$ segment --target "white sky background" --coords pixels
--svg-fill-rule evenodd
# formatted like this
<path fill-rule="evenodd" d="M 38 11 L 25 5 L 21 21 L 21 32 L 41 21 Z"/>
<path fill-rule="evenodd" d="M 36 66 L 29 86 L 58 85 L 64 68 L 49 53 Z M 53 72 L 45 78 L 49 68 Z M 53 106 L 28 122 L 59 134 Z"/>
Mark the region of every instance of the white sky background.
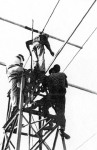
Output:
<path fill-rule="evenodd" d="M 66 128 L 66 132 L 72 136 L 70 140 L 66 141 L 67 150 L 97 150 L 97 96 L 71 87 L 67 88 L 66 103 L 66 117 L 67 121 Z M 0 0 L 0 17 L 4 18 L 23 25 L 31 27 L 32 25 L 32 18 L 34 21 L 34 28 L 41 31 L 45 25 L 51 13 L 57 2 L 57 0 L 12 0 Z M 68 82 L 77 85 L 97 92 L 97 39 L 97 30 L 95 32 L 74 60 L 66 70 L 65 72 L 68 77 Z M 44 32 L 54 36 L 55 36 L 64 40 L 67 40 L 92 3 L 93 3 L 93 0 L 61 0 L 49 22 Z M 21 52 L 25 57 L 26 61 L 28 59 L 29 53 L 25 45 L 26 41 L 31 39 L 32 35 L 30 31 L 24 29 L 14 25 L 5 22 L 0 20 L 0 61 L 7 63 L 11 58 Z M 82 46 L 85 41 L 97 26 L 97 1 L 91 10 L 81 24 L 72 37 L 69 42 Z M 4 66 L 0 66 L 0 142 L 2 142 L 3 134 L 2 127 L 4 124 L 6 119 L 7 103 L 7 99 L 6 97 L 8 89 L 8 82 L 6 74 L 6 70 Z M 61 53 L 54 63 L 60 63 L 61 67 L 62 72 L 64 69 L 79 49 L 70 45 L 66 45 Z M 63 44 L 63 43 L 53 39 L 48 38 L 51 44 L 52 50 L 56 53 Z M 46 69 L 53 58 L 47 50 L 45 55 L 46 61 Z M 79 146 L 87 140 L 89 141 L 79 148 Z M 35 32 L 34 37 L 38 35 Z M 59 150 L 59 146 L 55 149 Z M 57 144 L 61 145 L 60 142 Z M 92 138 L 89 140 L 87 139 Z"/>

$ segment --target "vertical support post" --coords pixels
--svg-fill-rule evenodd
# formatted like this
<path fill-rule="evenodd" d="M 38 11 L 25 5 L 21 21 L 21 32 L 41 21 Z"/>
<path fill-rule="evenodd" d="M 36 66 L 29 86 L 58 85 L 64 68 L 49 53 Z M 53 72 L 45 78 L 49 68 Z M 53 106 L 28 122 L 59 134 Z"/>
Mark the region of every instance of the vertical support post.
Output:
<path fill-rule="evenodd" d="M 65 142 L 64 137 L 60 137 L 62 138 L 63 150 L 66 150 L 66 146 Z"/>
<path fill-rule="evenodd" d="M 22 111 L 24 99 L 23 93 L 22 93 L 24 86 L 25 81 L 22 73 L 21 83 L 20 90 L 20 95 L 19 108 L 19 113 L 18 120 L 18 124 L 17 128 L 18 126 L 17 131 L 17 141 L 15 150 L 20 150 L 21 134 L 22 122 L 22 116 L 23 112 Z"/>
<path fill-rule="evenodd" d="M 33 32 L 34 20 L 32 18 L 32 46 L 33 44 Z M 32 52 L 30 52 L 31 60 L 31 72 L 33 68 L 32 69 L 33 66 L 32 61 L 33 63 Z"/>
<path fill-rule="evenodd" d="M 41 121 L 39 121 L 39 129 L 41 129 Z M 42 139 L 42 131 L 40 131 L 39 135 Z M 42 143 L 39 147 L 39 150 L 42 150 Z M 39 112 L 41 112 L 41 106 L 39 106 Z M 41 120 L 41 116 L 39 116 L 39 120 Z M 39 140 L 39 144 L 41 141 L 42 140 Z"/>
<path fill-rule="evenodd" d="M 55 140 L 54 141 L 52 150 L 56 149 L 55 148 L 56 142 L 58 137 L 58 133 L 59 131 L 57 127 L 56 135 L 55 136 Z"/>
<path fill-rule="evenodd" d="M 29 119 L 28 132 L 28 150 L 30 150 L 30 141 L 31 143 L 30 139 L 31 129 L 30 125 L 31 123 L 31 114 L 29 112 Z"/>
<path fill-rule="evenodd" d="M 33 43 L 33 32 L 34 20 L 32 18 L 32 45 Z"/>

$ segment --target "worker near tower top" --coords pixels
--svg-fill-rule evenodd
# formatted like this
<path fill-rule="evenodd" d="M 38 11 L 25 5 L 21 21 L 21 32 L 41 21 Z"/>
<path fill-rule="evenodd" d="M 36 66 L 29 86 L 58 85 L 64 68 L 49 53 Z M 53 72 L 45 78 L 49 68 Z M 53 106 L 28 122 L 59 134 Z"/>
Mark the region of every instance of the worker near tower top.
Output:
<path fill-rule="evenodd" d="M 10 58 L 12 59 L 7 63 L 7 70 L 6 68 L 7 72 L 6 70 L 8 78 L 10 84 L 11 94 L 11 98 L 12 112 L 14 112 L 14 110 L 18 108 L 19 100 L 20 86 L 21 78 L 17 77 L 23 72 L 23 66 L 24 56 L 22 54 L 18 54 L 18 55 L 13 58 L 14 59 Z"/>
<path fill-rule="evenodd" d="M 48 49 L 51 55 L 54 56 L 54 53 L 51 49 L 50 44 L 48 40 L 48 35 L 46 34 L 40 34 L 39 36 L 34 38 L 32 42 L 32 40 L 27 41 L 26 44 L 27 49 L 30 50 L 30 45 L 32 45 L 32 51 L 34 51 L 36 59 L 36 64 L 34 65 L 38 65 L 40 71 L 44 71 L 45 73 L 45 57 L 44 59 L 45 50 L 44 46 Z"/>
<path fill-rule="evenodd" d="M 57 123 L 60 127 L 60 131 L 61 135 L 65 137 L 67 139 L 68 139 L 71 137 L 63 131 L 65 131 L 66 118 L 65 120 L 65 108 L 66 100 L 65 96 L 66 92 L 66 88 L 68 87 L 67 77 L 65 73 L 61 72 L 60 71 L 60 67 L 57 63 L 53 68 L 51 68 L 49 72 L 50 74 L 48 77 L 47 75 L 44 81 L 43 86 L 46 88 L 48 88 L 49 94 L 48 93 L 48 98 L 47 98 L 50 103 L 52 107 L 52 109 L 53 107 L 55 111 L 57 116 Z M 46 112 L 46 108 L 44 108 L 45 110 Z M 45 106 L 47 107 L 46 104 Z"/>

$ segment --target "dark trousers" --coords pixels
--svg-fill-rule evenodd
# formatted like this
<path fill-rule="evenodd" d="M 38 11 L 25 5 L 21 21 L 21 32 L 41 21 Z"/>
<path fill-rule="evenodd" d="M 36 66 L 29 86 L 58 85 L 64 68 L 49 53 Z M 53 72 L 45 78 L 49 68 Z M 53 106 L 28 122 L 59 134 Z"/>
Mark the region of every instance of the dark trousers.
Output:
<path fill-rule="evenodd" d="M 48 94 L 46 97 L 38 101 L 37 102 L 38 107 L 39 105 L 42 106 L 43 114 L 44 112 L 44 117 L 50 118 L 49 117 L 49 108 L 51 107 L 55 110 L 56 114 L 57 118 L 56 116 L 56 121 L 59 126 L 63 129 L 65 130 L 66 119 L 65 118 L 65 94 Z"/>

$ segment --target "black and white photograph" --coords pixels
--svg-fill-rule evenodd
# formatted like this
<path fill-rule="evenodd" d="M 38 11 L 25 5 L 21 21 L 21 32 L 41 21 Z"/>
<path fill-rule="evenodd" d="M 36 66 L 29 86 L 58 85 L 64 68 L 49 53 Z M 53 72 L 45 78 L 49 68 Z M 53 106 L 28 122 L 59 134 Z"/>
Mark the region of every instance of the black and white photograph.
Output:
<path fill-rule="evenodd" d="M 97 150 L 97 0 L 0 0 L 0 149 L 3 150 Z"/>

